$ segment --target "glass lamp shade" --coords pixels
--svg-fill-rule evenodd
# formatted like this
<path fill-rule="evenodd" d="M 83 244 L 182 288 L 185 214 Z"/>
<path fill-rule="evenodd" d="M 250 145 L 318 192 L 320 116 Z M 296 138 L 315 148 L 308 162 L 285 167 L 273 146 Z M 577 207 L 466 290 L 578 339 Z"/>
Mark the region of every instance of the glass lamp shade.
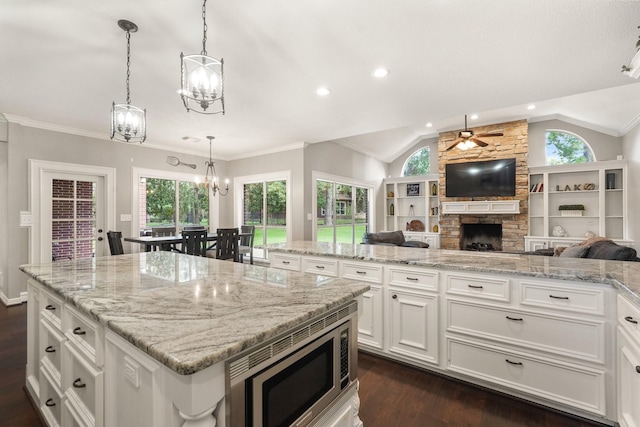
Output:
<path fill-rule="evenodd" d="M 188 111 L 193 111 L 204 114 L 211 114 L 224 113 L 223 69 L 223 59 L 218 60 L 214 58 L 204 55 L 185 55 L 181 53 L 181 85 L 180 94 L 185 106 Z M 212 109 L 208 110 L 214 103 L 219 100 L 222 108 L 216 110 Z M 189 105 L 190 100 L 199 107 L 201 111 Z"/>
<path fill-rule="evenodd" d="M 129 104 L 116 104 L 115 101 L 112 105 L 111 118 L 111 139 L 114 139 L 126 142 L 144 142 L 146 138 L 146 108 L 144 110 Z"/>

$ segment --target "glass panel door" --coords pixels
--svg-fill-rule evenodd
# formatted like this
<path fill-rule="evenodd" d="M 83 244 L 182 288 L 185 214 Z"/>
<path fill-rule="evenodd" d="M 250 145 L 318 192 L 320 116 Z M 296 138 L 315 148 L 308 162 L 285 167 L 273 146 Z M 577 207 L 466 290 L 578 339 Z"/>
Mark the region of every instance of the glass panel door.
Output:
<path fill-rule="evenodd" d="M 368 230 L 370 221 L 369 208 L 370 188 L 317 179 L 316 184 L 316 241 L 336 243 L 359 243 L 364 233 Z"/>
<path fill-rule="evenodd" d="M 264 251 L 258 247 L 267 244 L 282 243 L 287 241 L 287 180 L 277 180 L 243 184 L 243 225 L 255 225 L 254 246 L 254 257 L 264 257 Z"/>

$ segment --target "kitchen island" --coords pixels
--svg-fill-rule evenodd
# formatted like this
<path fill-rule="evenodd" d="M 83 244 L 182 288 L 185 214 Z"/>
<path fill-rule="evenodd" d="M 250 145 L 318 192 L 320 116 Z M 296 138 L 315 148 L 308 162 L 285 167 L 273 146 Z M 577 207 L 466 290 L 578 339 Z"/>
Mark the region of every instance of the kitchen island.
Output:
<path fill-rule="evenodd" d="M 318 272 L 339 278 L 357 278 L 370 284 L 371 289 L 363 295 L 358 338 L 360 349 L 486 387 L 570 413 L 612 425 L 617 421 L 623 426 L 640 425 L 640 412 L 637 402 L 640 397 L 640 338 L 640 263 L 488 252 L 408 248 L 394 246 L 338 244 L 303 241 L 268 246 L 271 267 L 294 271 Z"/>
<path fill-rule="evenodd" d="M 228 362 L 265 343 L 270 343 L 331 313 L 335 319 L 336 312 L 368 290 L 368 285 L 357 281 L 290 272 L 163 251 L 155 252 L 58 262 L 52 264 L 20 266 L 28 276 L 28 338 L 27 389 L 50 425 L 141 426 L 224 426 L 228 420 L 225 402 L 229 384 Z M 353 386 L 350 397 L 357 401 L 357 392 Z M 310 334 L 302 343 L 306 343 L 317 337 Z"/>

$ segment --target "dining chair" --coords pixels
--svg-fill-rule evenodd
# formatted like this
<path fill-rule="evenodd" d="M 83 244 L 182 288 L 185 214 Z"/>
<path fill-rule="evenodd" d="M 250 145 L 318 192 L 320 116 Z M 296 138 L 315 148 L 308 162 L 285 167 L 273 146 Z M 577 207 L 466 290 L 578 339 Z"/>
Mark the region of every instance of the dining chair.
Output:
<path fill-rule="evenodd" d="M 176 226 L 158 226 L 156 227 L 152 227 L 151 232 L 152 237 L 159 237 L 174 236 L 176 233 Z M 161 250 L 169 251 L 173 248 L 171 244 L 162 244 L 160 247 Z"/>
<path fill-rule="evenodd" d="M 239 232 L 238 228 L 218 228 L 216 232 L 217 236 L 216 244 L 214 249 L 207 251 L 207 256 L 221 260 L 231 259 L 235 262 L 239 262 L 239 253 L 238 248 Z"/>
<path fill-rule="evenodd" d="M 108 231 L 107 234 L 111 255 L 120 255 L 124 253 L 122 242 L 122 232 L 118 231 Z"/>
<path fill-rule="evenodd" d="M 201 225 L 194 225 L 190 226 L 184 226 L 183 229 L 185 231 L 199 230 L 206 229 L 206 227 Z"/>
<path fill-rule="evenodd" d="M 243 262 L 243 257 L 245 254 L 249 254 L 250 264 L 253 264 L 253 251 L 255 230 L 255 226 L 251 225 L 242 225 L 241 228 L 241 234 L 251 234 L 249 235 L 240 236 L 239 246 L 238 250 L 239 254 L 239 262 Z"/>
<path fill-rule="evenodd" d="M 198 230 L 184 230 L 182 233 L 182 244 L 181 251 L 186 254 L 198 256 L 206 256 L 207 240 L 207 231 L 204 229 L 200 229 Z"/>

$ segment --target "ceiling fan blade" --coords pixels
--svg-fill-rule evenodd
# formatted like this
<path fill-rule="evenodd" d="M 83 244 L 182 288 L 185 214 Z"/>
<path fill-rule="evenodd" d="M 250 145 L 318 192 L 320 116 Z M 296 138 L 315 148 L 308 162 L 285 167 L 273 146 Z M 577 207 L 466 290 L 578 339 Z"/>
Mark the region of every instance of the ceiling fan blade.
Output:
<path fill-rule="evenodd" d="M 482 141 L 476 138 L 477 137 L 473 137 L 469 139 L 480 147 L 484 147 L 488 146 L 488 143 Z"/>
<path fill-rule="evenodd" d="M 456 147 L 459 143 L 463 141 L 463 140 L 464 139 L 460 138 L 453 142 L 453 144 L 448 147 L 445 151 L 448 151 Z"/>
<path fill-rule="evenodd" d="M 475 135 L 477 137 L 498 137 L 503 136 L 505 135 L 501 132 L 488 132 L 490 133 L 486 133 Z"/>

